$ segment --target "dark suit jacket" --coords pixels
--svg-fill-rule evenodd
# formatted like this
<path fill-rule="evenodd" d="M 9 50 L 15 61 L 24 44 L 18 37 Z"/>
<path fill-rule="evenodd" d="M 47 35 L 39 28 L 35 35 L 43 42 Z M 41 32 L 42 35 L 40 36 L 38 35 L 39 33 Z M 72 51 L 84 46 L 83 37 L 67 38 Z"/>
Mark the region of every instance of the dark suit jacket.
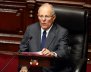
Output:
<path fill-rule="evenodd" d="M 67 29 L 66 29 L 61 26 L 57 24 L 53 24 L 53 26 L 50 31 L 47 38 L 46 43 L 46 48 L 50 49 L 49 50 L 57 53 L 58 57 L 62 58 L 63 60 L 68 58 L 69 57 L 68 44 L 67 45 L 68 39 L 68 33 Z M 41 47 L 41 28 L 39 23 L 35 23 L 33 24 L 28 26 L 25 32 L 24 37 L 21 42 L 20 47 L 20 51 L 23 52 L 27 51 L 32 52 L 41 51 L 42 50 Z M 55 72 L 57 72 L 56 70 Z"/>

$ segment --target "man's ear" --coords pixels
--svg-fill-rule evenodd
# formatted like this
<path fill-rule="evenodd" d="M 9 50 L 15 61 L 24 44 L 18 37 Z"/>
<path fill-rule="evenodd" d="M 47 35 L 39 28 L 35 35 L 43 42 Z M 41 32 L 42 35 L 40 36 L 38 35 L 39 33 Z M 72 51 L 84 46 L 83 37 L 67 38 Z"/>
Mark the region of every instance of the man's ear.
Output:
<path fill-rule="evenodd" d="M 53 20 L 57 19 L 56 18 L 56 15 L 53 15 Z"/>

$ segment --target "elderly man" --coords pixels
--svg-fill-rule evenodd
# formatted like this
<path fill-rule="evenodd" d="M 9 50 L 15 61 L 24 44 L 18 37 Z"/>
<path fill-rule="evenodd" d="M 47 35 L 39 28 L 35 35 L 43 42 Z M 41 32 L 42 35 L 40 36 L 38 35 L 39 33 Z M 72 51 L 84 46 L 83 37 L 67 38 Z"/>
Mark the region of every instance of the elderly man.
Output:
<path fill-rule="evenodd" d="M 44 3 L 46 4 L 41 5 L 38 10 L 38 15 L 37 13 L 39 21 L 39 22 L 33 24 L 28 26 L 24 35 L 24 37 L 21 42 L 20 47 L 20 52 L 39 52 L 43 55 L 49 56 L 60 57 L 62 60 L 63 61 L 60 63 L 54 64 L 55 66 L 54 67 L 56 68 L 50 69 L 45 67 L 44 69 L 43 67 L 43 72 L 57 72 L 61 71 L 58 69 L 61 69 L 62 72 L 70 72 L 70 69 L 68 68 L 64 69 L 65 65 L 66 67 L 65 63 L 62 62 L 64 61 L 67 59 L 68 59 L 69 55 L 67 51 L 68 51 L 68 43 L 67 45 L 68 39 L 68 33 L 67 29 L 66 29 L 59 25 L 54 22 L 54 21 L 56 17 L 56 15 L 54 9 L 52 5 L 48 3 Z M 59 66 L 59 64 L 60 64 L 61 64 L 60 68 Z M 57 64 L 58 64 L 58 66 L 56 66 Z"/>

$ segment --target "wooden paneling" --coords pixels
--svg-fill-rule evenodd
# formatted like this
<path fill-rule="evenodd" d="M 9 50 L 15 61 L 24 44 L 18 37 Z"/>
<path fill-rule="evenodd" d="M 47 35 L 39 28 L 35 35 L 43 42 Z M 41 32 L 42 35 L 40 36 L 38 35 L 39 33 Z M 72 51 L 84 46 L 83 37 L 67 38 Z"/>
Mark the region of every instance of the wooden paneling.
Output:
<path fill-rule="evenodd" d="M 86 4 L 91 4 L 91 0 L 85 0 Z"/>
<path fill-rule="evenodd" d="M 7 2 L 3 3 L 5 2 L 2 3 L 1 1 L 0 6 L 0 33 L 4 33 L 15 34 L 20 34 L 20 33 L 22 30 L 22 20 L 23 22 L 22 18 L 23 14 L 23 10 L 24 6 L 22 5 L 17 5 L 16 3 L 16 5 L 12 3 L 10 5 L 9 1 L 7 4 Z"/>
<path fill-rule="evenodd" d="M 11 44 L 5 43 L 7 44 L 3 43 L 1 44 L 0 45 L 0 51 L 11 51 L 15 52 L 19 50 L 19 44 Z M 3 47 L 3 48 L 2 49 L 2 47 Z"/>
<path fill-rule="evenodd" d="M 87 58 L 89 64 L 91 64 L 91 6 L 87 4 L 86 10 L 87 8 L 88 12 L 88 26 L 87 24 L 88 28 L 88 52 L 87 56 L 88 60 Z"/>
<path fill-rule="evenodd" d="M 28 25 L 33 23 L 34 21 L 34 13 L 35 1 L 33 0 L 29 1 L 31 0 L 24 1 L 26 0 L 5 0 L 3 1 L 4 0 L 0 1 L 0 50 L 3 51 L 18 51 L 20 42 L 22 38 L 22 34 L 23 35 L 25 30 L 27 26 Z"/>
<path fill-rule="evenodd" d="M 62 0 L 64 1 L 68 1 L 79 2 L 84 2 L 84 0 Z"/>
<path fill-rule="evenodd" d="M 12 9 L 0 8 L 0 32 L 7 33 L 14 33 L 18 34 L 21 29 L 21 24 L 20 26 L 21 22 L 21 13 L 18 13 L 18 10 Z"/>
<path fill-rule="evenodd" d="M 0 51 L 13 51 L 14 52 L 19 50 L 20 40 L 21 42 L 22 36 L 23 35 L 18 35 L 10 34 L 0 34 Z"/>
<path fill-rule="evenodd" d="M 26 9 L 25 7 L 23 14 L 24 13 L 23 21 L 22 25 L 23 24 L 22 28 L 24 32 L 26 28 L 26 27 L 31 24 L 35 22 L 35 14 L 34 16 L 35 10 L 35 4 L 27 3 Z"/>
<path fill-rule="evenodd" d="M 6 55 L 4 55 L 0 54 L 0 72 L 18 72 L 18 56 Z"/>
<path fill-rule="evenodd" d="M 83 6 L 84 2 L 85 1 L 77 1 L 73 0 L 75 1 L 69 0 L 61 0 L 63 1 L 59 0 L 36 0 L 36 2 L 41 3 L 45 3 L 46 2 L 54 4 L 65 5 L 78 6 Z"/>
<path fill-rule="evenodd" d="M 84 2 L 84 0 L 37 0 L 35 1 L 42 2 L 56 2 L 54 3 L 59 2 L 68 1 L 71 2 L 69 1 L 76 2 Z"/>

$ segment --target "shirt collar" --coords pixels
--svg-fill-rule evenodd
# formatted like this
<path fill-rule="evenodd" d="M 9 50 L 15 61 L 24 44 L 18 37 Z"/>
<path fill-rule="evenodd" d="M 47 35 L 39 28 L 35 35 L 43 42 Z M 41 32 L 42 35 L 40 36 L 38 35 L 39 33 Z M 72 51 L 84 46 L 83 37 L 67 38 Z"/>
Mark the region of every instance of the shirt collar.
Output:
<path fill-rule="evenodd" d="M 46 30 L 46 36 L 47 38 L 48 34 L 51 29 L 53 25 L 53 23 L 50 28 Z M 41 30 L 41 34 L 43 34 L 44 29 L 42 27 Z"/>

